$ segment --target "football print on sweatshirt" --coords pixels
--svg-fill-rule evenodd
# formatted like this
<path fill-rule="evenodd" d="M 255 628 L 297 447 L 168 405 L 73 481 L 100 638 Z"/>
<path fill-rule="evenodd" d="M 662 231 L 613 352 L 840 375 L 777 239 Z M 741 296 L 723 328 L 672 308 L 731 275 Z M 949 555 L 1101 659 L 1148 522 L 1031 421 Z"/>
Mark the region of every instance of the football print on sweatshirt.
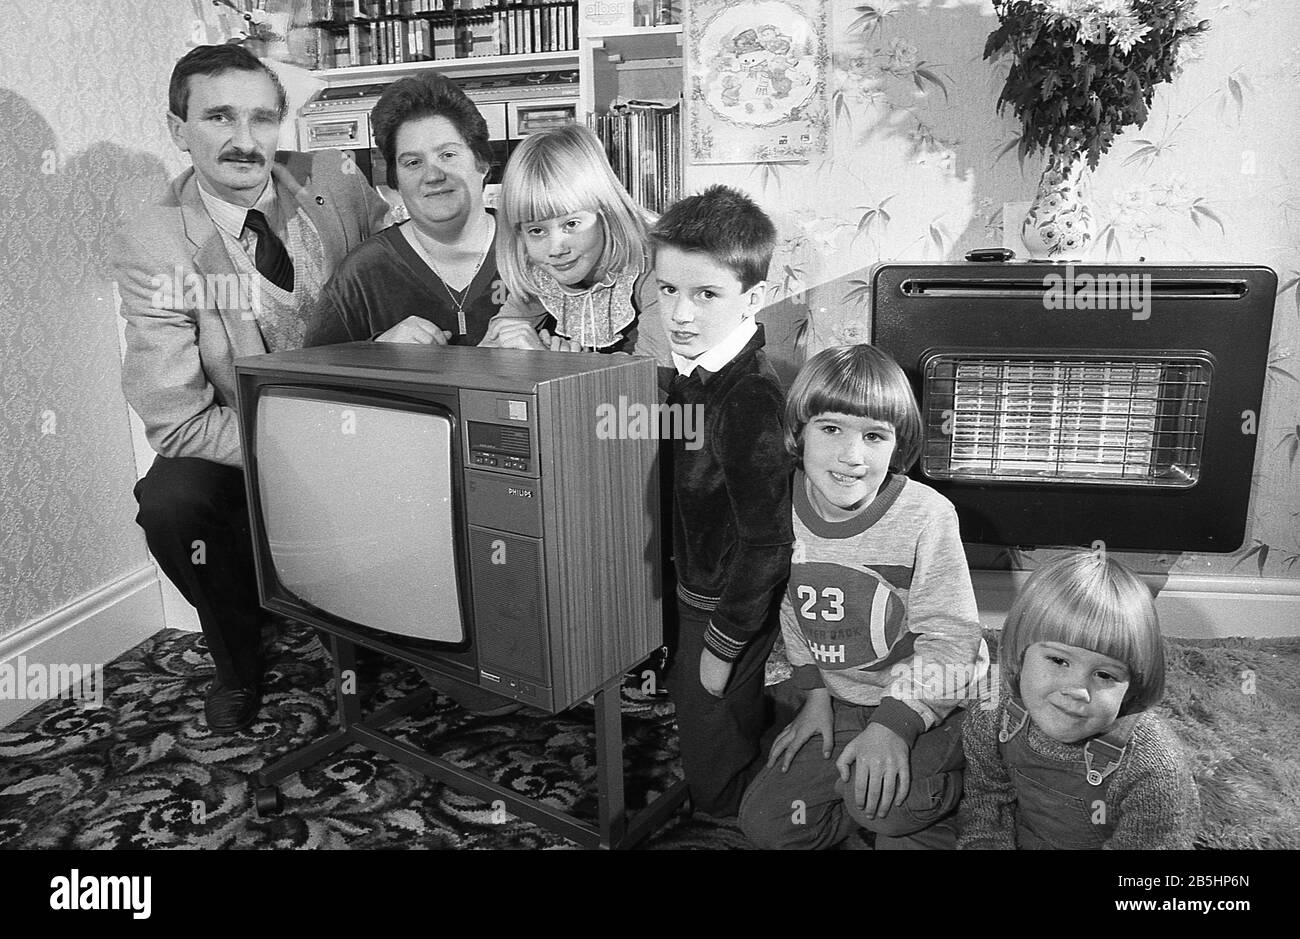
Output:
<path fill-rule="evenodd" d="M 796 547 L 796 562 L 792 566 L 787 593 L 807 646 L 817 665 L 826 670 L 852 669 L 877 671 L 911 655 L 915 636 L 907 631 L 905 598 L 912 579 L 912 568 L 891 565 L 863 566 L 856 569 L 825 562 L 798 563 L 799 552 Z"/>

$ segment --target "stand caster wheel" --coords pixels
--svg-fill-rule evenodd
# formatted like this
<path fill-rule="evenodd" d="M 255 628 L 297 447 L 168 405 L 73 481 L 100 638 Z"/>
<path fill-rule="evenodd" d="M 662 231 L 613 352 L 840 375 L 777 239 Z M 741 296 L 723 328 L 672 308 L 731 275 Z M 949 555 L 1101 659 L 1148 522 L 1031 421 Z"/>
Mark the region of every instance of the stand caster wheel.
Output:
<path fill-rule="evenodd" d="M 283 807 L 283 800 L 280 790 L 273 786 L 266 786 L 255 789 L 254 794 L 255 810 L 258 817 L 266 817 L 280 812 Z"/>

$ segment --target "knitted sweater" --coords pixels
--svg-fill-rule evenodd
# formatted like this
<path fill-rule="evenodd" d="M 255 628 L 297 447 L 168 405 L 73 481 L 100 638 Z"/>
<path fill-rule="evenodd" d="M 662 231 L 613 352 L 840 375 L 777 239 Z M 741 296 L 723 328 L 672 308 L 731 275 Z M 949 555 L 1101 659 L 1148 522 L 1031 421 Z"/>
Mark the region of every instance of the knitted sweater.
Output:
<path fill-rule="evenodd" d="M 806 476 L 798 470 L 793 488 L 795 542 L 788 585 L 781 606 L 782 635 L 798 688 L 826 687 L 833 697 L 853 704 L 878 707 L 871 721 L 883 723 L 910 743 L 973 694 L 988 668 L 988 650 L 982 639 L 974 594 L 960 537 L 955 509 L 942 495 L 925 485 L 895 473 L 868 507 L 850 519 L 833 522 L 821 518 L 809 500 Z"/>
<path fill-rule="evenodd" d="M 704 644 L 723 661 L 735 661 L 763 627 L 777 592 L 789 573 L 791 531 L 789 456 L 785 453 L 783 425 L 784 397 L 777 376 L 763 353 L 764 329 L 760 326 L 742 350 L 715 374 L 707 375 L 698 367 L 689 378 L 673 379 L 668 406 L 695 409 L 702 415 L 703 433 L 693 447 L 680 437 L 672 441 L 674 566 L 677 574 L 679 600 L 712 613 Z"/>
<path fill-rule="evenodd" d="M 1102 847 L 1109 849 L 1190 849 L 1199 812 L 1198 792 L 1177 740 L 1152 711 L 1146 711 L 1137 719 L 1123 760 L 1110 778 L 1105 801 L 1114 831 Z M 957 848 L 986 848 L 1009 849 L 1020 847 L 1017 831 L 1021 824 L 1016 784 L 999 750 L 998 738 L 1006 703 L 990 708 L 970 708 L 963 730 L 963 747 L 967 762 L 959 816 L 960 834 Z M 1026 743 L 1039 757 L 1064 763 L 1082 762 L 1084 744 L 1063 744 L 1041 733 L 1030 718 L 1021 734 L 1027 734 Z"/>

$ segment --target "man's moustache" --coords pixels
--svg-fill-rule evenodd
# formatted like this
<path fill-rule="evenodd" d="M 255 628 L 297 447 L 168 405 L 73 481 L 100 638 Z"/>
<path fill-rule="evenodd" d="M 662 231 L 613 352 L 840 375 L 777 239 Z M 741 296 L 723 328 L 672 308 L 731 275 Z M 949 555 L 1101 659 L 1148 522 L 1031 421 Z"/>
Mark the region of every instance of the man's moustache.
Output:
<path fill-rule="evenodd" d="M 252 161 L 260 164 L 265 162 L 261 154 L 254 151 L 226 151 L 220 158 L 223 160 L 233 160 Z"/>

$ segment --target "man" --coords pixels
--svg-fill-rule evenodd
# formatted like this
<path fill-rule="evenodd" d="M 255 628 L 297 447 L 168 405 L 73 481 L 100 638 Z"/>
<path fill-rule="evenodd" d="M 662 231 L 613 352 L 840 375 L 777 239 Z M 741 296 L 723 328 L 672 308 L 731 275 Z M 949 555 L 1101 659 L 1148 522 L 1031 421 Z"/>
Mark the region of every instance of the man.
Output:
<path fill-rule="evenodd" d="M 381 226 L 388 207 L 340 152 L 275 154 L 279 129 L 286 112 L 286 95 L 276 76 L 247 50 L 235 45 L 195 47 L 178 62 L 170 79 L 167 123 L 174 143 L 191 157 L 193 167 L 174 179 L 159 200 L 126 224 L 115 238 L 112 255 L 127 324 L 122 387 L 159 456 L 134 491 L 140 506 L 137 519 L 161 568 L 196 609 L 216 670 L 204 704 L 208 726 L 216 733 L 233 733 L 254 721 L 260 704 L 262 614 L 258 606 L 237 421 L 234 360 L 242 356 L 301 347 L 318 292 L 344 255 Z"/>

